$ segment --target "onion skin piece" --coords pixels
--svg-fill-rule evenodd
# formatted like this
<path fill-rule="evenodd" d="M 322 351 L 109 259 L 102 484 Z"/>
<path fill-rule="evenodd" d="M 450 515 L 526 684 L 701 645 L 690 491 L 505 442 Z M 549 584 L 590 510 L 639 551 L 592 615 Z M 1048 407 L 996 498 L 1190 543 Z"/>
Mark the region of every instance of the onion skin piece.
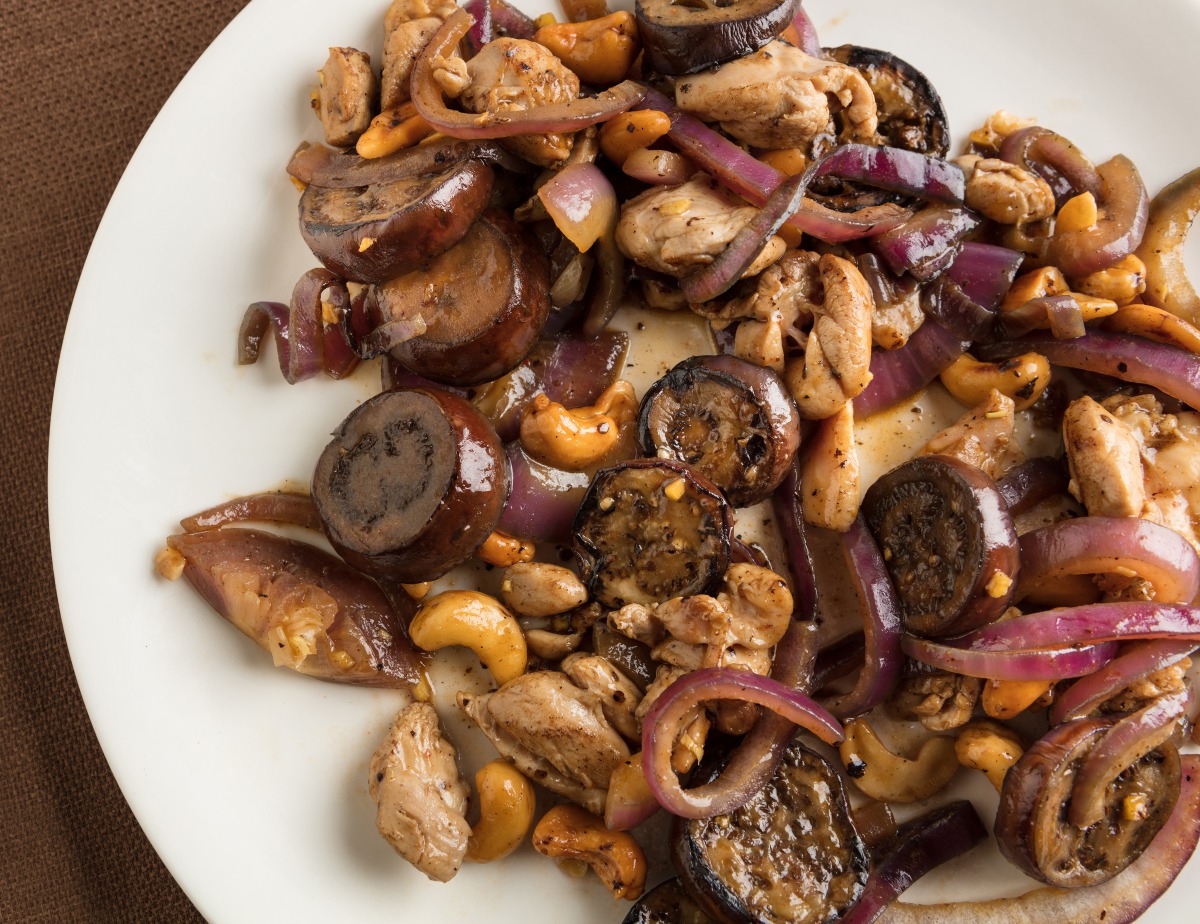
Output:
<path fill-rule="evenodd" d="M 1040 502 L 1058 494 L 1066 493 L 1069 481 L 1061 461 L 1047 457 L 1039 457 L 1019 464 L 997 482 L 997 487 L 1011 514 L 1015 516 L 1028 510 Z"/>
<path fill-rule="evenodd" d="M 988 832 L 971 803 L 965 800 L 954 802 L 936 809 L 905 824 L 883 847 L 873 866 L 864 891 L 855 906 L 839 919 L 839 924 L 871 924 L 880 917 L 891 902 L 925 874 L 948 861 L 964 854 L 987 837 Z"/>
<path fill-rule="evenodd" d="M 419 681 L 419 660 L 407 638 L 405 624 L 411 613 L 399 614 L 377 584 L 328 553 L 313 546 L 254 530 L 227 528 L 171 536 L 166 545 L 183 556 L 186 563 L 182 574 L 211 607 L 269 653 L 278 643 L 268 638 L 259 613 L 245 613 L 244 587 L 226 587 L 221 580 L 232 573 L 245 572 L 258 576 L 267 602 L 275 592 L 284 598 L 308 585 L 331 597 L 337 606 L 331 625 L 314 636 L 315 650 L 294 669 L 319 679 L 377 687 L 408 689 Z M 333 654 L 341 651 L 354 660 L 346 667 Z"/>
<path fill-rule="evenodd" d="M 1082 337 L 1069 340 L 1059 340 L 1048 333 L 1038 333 L 1015 340 L 980 346 L 980 358 L 989 361 L 1011 358 L 1032 351 L 1042 354 L 1053 364 L 1108 375 L 1124 381 L 1152 387 L 1195 408 L 1200 408 L 1200 357 L 1181 349 L 1134 336 L 1104 332 L 1091 329 Z"/>
<path fill-rule="evenodd" d="M 1128 868 L 1104 884 L 1084 889 L 1037 888 L 1019 897 L 975 902 L 955 902 L 928 906 L 894 902 L 880 919 L 881 924 L 1082 924 L 1131 924 L 1166 892 L 1193 853 L 1200 838 L 1200 756 L 1186 755 L 1181 758 L 1183 776 L 1179 799 L 1170 818 L 1141 856 Z"/>
<path fill-rule="evenodd" d="M 565 543 L 569 541 L 573 523 L 591 479 L 587 474 L 561 471 L 531 459 L 517 442 L 506 445 L 511 472 L 511 490 L 497 528 L 507 535 L 538 542 Z"/>
<path fill-rule="evenodd" d="M 565 167 L 538 189 L 537 194 L 557 227 L 580 252 L 586 252 L 605 234 L 612 234 L 617 222 L 619 209 L 615 190 L 599 168 L 590 163 L 574 163 Z"/>
<path fill-rule="evenodd" d="M 551 132 L 571 132 L 605 120 L 630 108 L 644 96 L 644 88 L 633 81 L 626 80 L 591 99 L 581 98 L 562 103 L 503 113 L 488 112 L 473 114 L 448 109 L 442 98 L 442 93 L 433 79 L 433 60 L 440 56 L 449 57 L 474 23 L 470 13 L 460 9 L 445 21 L 415 61 L 412 74 L 412 101 L 419 114 L 437 130 L 452 137 L 471 139 L 490 139 Z"/>
<path fill-rule="evenodd" d="M 872 379 L 865 390 L 854 399 L 854 416 L 860 420 L 893 406 L 917 393 L 931 382 L 963 354 L 968 344 L 960 338 L 932 319 L 926 319 L 904 346 L 896 350 L 873 350 L 871 358 Z M 1028 351 L 1024 348 L 1013 355 Z"/>
<path fill-rule="evenodd" d="M 1057 523 L 1025 533 L 1019 540 L 1021 564 L 1016 599 L 1048 604 L 1058 602 L 1052 597 L 1056 586 L 1064 576 L 1113 573 L 1119 568 L 1129 569 L 1154 586 L 1156 603 L 1190 603 L 1200 592 L 1200 558 L 1190 543 L 1174 530 L 1137 517 L 1108 517 L 1088 516 Z"/>
<path fill-rule="evenodd" d="M 1052 726 L 1086 715 L 1103 702 L 1134 682 L 1181 660 L 1191 654 L 1198 647 L 1193 642 L 1149 641 L 1134 643 L 1098 671 L 1077 681 L 1057 697 L 1051 707 L 1048 716 Z"/>
<path fill-rule="evenodd" d="M 188 533 L 198 532 L 240 522 L 270 522 L 288 524 L 321 531 L 322 527 L 320 518 L 310 496 L 306 493 L 280 492 L 266 492 L 243 496 L 208 508 L 180 521 L 181 528 Z"/>
<path fill-rule="evenodd" d="M 1024 616 L 983 628 L 953 640 L 956 646 L 975 652 L 1009 652 L 1077 645 L 1094 645 L 1100 642 L 1163 638 L 1200 641 L 1200 607 L 1176 604 L 1162 604 L 1147 602 L 1112 602 L 1063 608 Z"/>
<path fill-rule="evenodd" d="M 685 818 L 705 818 L 722 812 L 712 810 L 718 794 L 736 809 L 758 791 L 734 781 L 735 792 L 730 792 L 730 782 L 719 778 L 712 783 L 690 790 L 683 790 L 671 765 L 671 754 L 683 720 L 694 706 L 716 700 L 733 700 L 759 704 L 810 732 L 829 745 L 840 743 L 844 736 L 838 721 L 807 696 L 775 680 L 733 668 L 706 668 L 688 673 L 673 684 L 661 695 L 643 721 L 643 767 L 646 778 L 661 805 L 670 812 Z"/>
<path fill-rule="evenodd" d="M 1200 209 L 1200 167 L 1166 186 L 1151 202 L 1146 233 L 1136 253 L 1146 266 L 1146 290 L 1143 297 L 1147 303 L 1162 308 L 1192 324 L 1200 324 L 1200 298 L 1190 280 L 1184 260 L 1183 246 L 1193 222 Z"/>
<path fill-rule="evenodd" d="M 1122 155 L 1118 155 L 1096 168 L 1103 187 L 1098 202 L 1102 214 L 1095 227 L 1074 231 L 1056 230 L 1048 243 L 1047 262 L 1057 267 L 1066 275 L 1073 278 L 1085 276 L 1111 266 L 1136 250 L 1142 241 L 1148 224 L 1149 198 L 1145 185 L 1132 161 Z"/>
<path fill-rule="evenodd" d="M 1099 669 L 1116 655 L 1118 645 L 1112 642 L 1077 648 L 1060 648 L 1054 649 L 975 651 L 905 635 L 902 641 L 902 651 L 912 659 L 939 669 L 974 677 L 989 679 L 1022 681 L 1037 680 L 1057 680 L 1089 674 Z"/>

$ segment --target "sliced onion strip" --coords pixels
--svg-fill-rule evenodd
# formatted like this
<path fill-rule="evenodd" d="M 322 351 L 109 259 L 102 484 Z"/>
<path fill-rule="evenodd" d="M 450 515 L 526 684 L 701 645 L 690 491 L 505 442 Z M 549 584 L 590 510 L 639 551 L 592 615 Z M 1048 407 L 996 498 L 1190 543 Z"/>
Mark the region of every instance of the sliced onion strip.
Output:
<path fill-rule="evenodd" d="M 1078 680 L 1056 698 L 1049 711 L 1049 721 L 1053 725 L 1088 715 L 1099 705 L 1136 681 L 1176 663 L 1191 654 L 1197 647 L 1195 642 L 1149 641 L 1131 643 L 1116 657 L 1098 671 Z"/>
<path fill-rule="evenodd" d="M 1103 642 L 1148 639 L 1200 640 L 1200 607 L 1177 604 L 1162 604 L 1151 602 L 1110 602 L 1063 608 L 1022 616 L 977 630 L 955 640 L 955 646 L 975 652 L 1019 652 L 1071 645 L 1093 645 Z"/>
<path fill-rule="evenodd" d="M 320 531 L 322 527 L 321 520 L 309 494 L 275 491 L 243 496 L 208 508 L 180 521 L 181 528 L 189 533 L 202 531 L 240 522 L 271 522 L 293 525 Z"/>
<path fill-rule="evenodd" d="M 1090 674 L 1112 659 L 1118 648 L 1115 642 L 1080 647 L 1031 650 L 972 650 L 906 636 L 902 639 L 902 649 L 910 658 L 939 669 L 969 676 L 988 679 L 1021 681 L 1042 680 L 1058 680 Z"/>
<path fill-rule="evenodd" d="M 615 228 L 619 211 L 616 193 L 611 184 L 598 167 L 591 163 L 574 163 L 563 168 L 538 189 L 537 195 L 556 226 L 580 252 L 587 252 L 599 238 Z"/>
<path fill-rule="evenodd" d="M 866 389 L 854 399 L 854 412 L 856 419 L 863 419 L 886 409 L 919 392 L 964 353 L 967 345 L 962 339 L 932 319 L 927 319 L 913 334 L 905 345 L 895 350 L 872 350 L 870 367 L 872 378 Z"/>

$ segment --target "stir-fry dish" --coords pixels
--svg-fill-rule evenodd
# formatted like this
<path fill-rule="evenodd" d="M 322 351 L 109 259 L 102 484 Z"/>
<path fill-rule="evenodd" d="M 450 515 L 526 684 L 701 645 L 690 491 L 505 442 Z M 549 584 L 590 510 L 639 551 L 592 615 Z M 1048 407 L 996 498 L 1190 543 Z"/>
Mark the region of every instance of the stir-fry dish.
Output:
<path fill-rule="evenodd" d="M 1200 839 L 1200 758 L 1187 753 L 1197 707 L 1188 673 L 1200 626 L 1200 305 L 1180 253 L 1200 200 L 1200 170 L 1151 197 L 1132 161 L 1118 153 L 1097 164 L 1055 130 L 1004 110 L 955 140 L 937 92 L 918 68 L 881 49 L 822 46 L 799 0 L 638 0 L 635 12 L 610 12 L 602 0 L 564 0 L 563 12 L 532 20 L 503 0 L 393 0 L 383 21 L 381 70 L 359 49 L 331 47 L 311 98 L 326 144 L 301 144 L 285 167 L 299 190 L 299 229 L 317 262 L 284 302 L 251 304 L 238 337 L 239 362 L 253 364 L 270 333 L 288 383 L 377 361 L 383 387 L 346 417 L 312 467 L 311 492 L 250 495 L 188 517 L 156 560 L 285 667 L 326 680 L 399 689 L 411 694 L 369 764 L 378 831 L 404 860 L 437 881 L 528 847 L 603 880 L 629 922 L 1124 922 L 1136 919 L 1170 886 Z M 917 878 L 992 837 L 1006 860 L 1041 884 L 1014 898 L 926 906 L 896 900 Z M 473 651 L 491 683 L 457 691 L 456 706 L 490 742 L 495 758 L 466 780 L 425 671 L 452 646 Z M 649 321 L 701 329 L 708 344 L 641 386 L 626 359 Z M 876 477 L 868 464 L 875 421 L 928 416 L 934 404 L 954 408 L 945 427 Z M 945 794 L 953 779 L 983 773 L 1000 795 L 994 819 Z M 282 523 L 321 532 L 334 552 L 258 527 Z M 646 858 L 669 853 L 673 879 Z"/>

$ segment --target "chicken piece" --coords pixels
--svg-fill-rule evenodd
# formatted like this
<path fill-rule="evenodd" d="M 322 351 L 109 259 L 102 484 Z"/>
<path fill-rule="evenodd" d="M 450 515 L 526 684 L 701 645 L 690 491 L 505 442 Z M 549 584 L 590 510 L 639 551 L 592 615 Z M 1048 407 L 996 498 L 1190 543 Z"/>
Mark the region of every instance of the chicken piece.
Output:
<path fill-rule="evenodd" d="M 508 682 L 492 695 L 488 703 L 488 711 L 501 728 L 527 749 L 548 761 L 562 773 L 587 787 L 602 789 L 607 787 L 612 771 L 631 754 L 629 748 L 605 718 L 600 697 L 593 692 L 576 687 L 565 674 L 557 671 L 538 671 L 523 675 Z"/>
<path fill-rule="evenodd" d="M 542 106 L 568 102 L 578 97 L 580 89 L 579 78 L 545 47 L 533 41 L 503 37 L 489 42 L 466 65 L 468 82 L 459 95 L 464 106 L 474 113 L 490 113 L 500 118 L 507 112 L 530 110 Z M 501 140 L 503 145 L 517 155 L 539 166 L 553 167 L 562 163 L 572 151 L 573 134 L 547 133 L 539 135 L 521 135 Z"/>
<path fill-rule="evenodd" d="M 376 824 L 380 833 L 402 857 L 433 880 L 444 882 L 452 879 L 462 865 L 471 831 L 466 819 L 470 788 L 459 776 L 454 747 L 443 738 L 436 713 L 428 703 L 413 702 L 399 713 L 386 738 L 370 761 L 369 792 L 377 804 Z"/>
<path fill-rule="evenodd" d="M 894 350 L 904 346 L 925 321 L 925 314 L 920 305 L 920 289 L 915 289 L 906 298 L 891 304 L 876 304 L 872 316 L 872 340 L 875 345 L 887 350 Z"/>
<path fill-rule="evenodd" d="M 369 127 L 373 113 L 373 105 L 378 94 L 378 85 L 368 54 L 349 47 L 331 47 L 326 62 L 319 72 L 318 113 L 322 123 L 327 143 L 333 146 L 346 146 L 354 144 L 359 136 Z"/>
<path fill-rule="evenodd" d="M 399 106 L 410 99 L 410 78 L 414 62 L 439 26 L 459 8 L 452 0 L 394 0 L 385 15 L 381 89 L 381 108 L 387 109 Z"/>
<path fill-rule="evenodd" d="M 808 148 L 818 136 L 833 133 L 835 111 L 842 122 L 841 138 L 846 141 L 872 142 L 878 123 L 876 100 L 870 87 L 858 69 L 836 62 L 813 57 L 778 39 L 751 54 L 703 72 L 678 79 L 676 86 L 676 104 L 707 122 L 720 122 L 723 130 L 748 144 L 767 149 Z"/>
<path fill-rule="evenodd" d="M 473 720 L 501 755 L 526 776 L 551 791 L 580 805 L 597 815 L 603 815 L 607 796 L 607 789 L 583 785 L 562 772 L 547 760 L 526 747 L 500 726 L 488 707 L 494 693 L 476 696 L 460 692 L 457 696 L 457 703 L 464 713 Z"/>
<path fill-rule="evenodd" d="M 1085 507 L 1090 515 L 1125 517 L 1140 516 L 1145 508 L 1146 499 L 1139 441 L 1131 428 L 1113 416 L 1094 399 L 1084 396 L 1069 405 L 1063 417 L 1063 433 L 1071 479 L 1070 491 Z"/>
<path fill-rule="evenodd" d="M 1042 178 L 1016 165 L 997 158 L 982 158 L 975 155 L 968 155 L 955 161 L 963 168 L 966 178 L 966 204 L 997 223 L 1009 225 L 1021 225 L 1051 217 L 1055 211 L 1055 197 L 1048 183 Z"/>
<path fill-rule="evenodd" d="M 684 276 L 712 262 L 743 228 L 759 211 L 709 177 L 700 176 L 678 186 L 650 188 L 622 205 L 616 236 L 618 247 L 627 257 L 640 265 L 677 277 Z M 786 247 L 781 238 L 773 237 L 744 275 L 748 277 L 756 274 L 781 257 Z"/>
<path fill-rule="evenodd" d="M 697 312 L 720 322 L 742 318 L 765 322 L 777 318 L 780 328 L 787 339 L 798 344 L 803 343 L 821 299 L 822 285 L 819 267 L 820 256 L 812 251 L 787 250 L 780 259 L 759 274 L 752 293 L 732 300 L 716 311 L 706 310 L 707 306 L 699 306 Z"/>
<path fill-rule="evenodd" d="M 936 434 L 916 455 L 942 455 L 951 457 L 980 469 L 994 480 L 998 480 L 1010 469 L 1024 460 L 1024 454 L 1014 437 L 1015 415 L 1015 402 L 994 388 L 984 403 L 968 412 L 956 424 Z"/>
<path fill-rule="evenodd" d="M 854 433 L 853 403 L 848 402 L 818 426 L 801 461 L 801 502 L 805 521 L 811 525 L 844 533 L 850 529 L 859 512 L 861 470 Z"/>
<path fill-rule="evenodd" d="M 1187 684 L 1187 674 L 1192 664 L 1192 659 L 1186 657 L 1179 661 L 1152 673 L 1126 687 L 1100 705 L 1099 712 L 1111 714 L 1129 713 L 1138 711 L 1161 697 L 1182 692 Z"/>
<path fill-rule="evenodd" d="M 672 766 L 678 773 L 685 773 L 701 759 L 707 735 L 711 728 L 711 721 L 703 706 L 694 706 L 679 726 L 684 729 L 676 743 L 672 753 Z M 685 675 L 688 671 L 669 665 L 660 665 L 636 712 L 637 720 L 641 723 L 659 697 L 678 679 Z"/>
<path fill-rule="evenodd" d="M 918 720 L 929 730 L 941 732 L 961 727 L 970 721 L 984 686 L 984 680 L 943 671 L 911 675 L 902 679 L 888 703 L 888 711 L 902 721 Z"/>
<path fill-rule="evenodd" d="M 643 697 L 638 688 L 606 659 L 601 656 L 580 652 L 571 655 L 562 661 L 561 669 L 577 686 L 590 691 L 598 696 L 606 719 L 622 736 L 631 741 L 640 741 L 641 730 L 635 712 Z"/>
<path fill-rule="evenodd" d="M 784 378 L 801 416 L 808 419 L 823 419 L 831 416 L 865 389 L 871 380 L 870 366 L 872 335 L 873 296 L 865 279 L 853 263 L 829 253 L 819 257 L 818 267 L 822 284 L 822 301 L 814 307 L 814 321 L 808 336 L 803 357 L 788 358 Z"/>
<path fill-rule="evenodd" d="M 652 647 L 662 640 L 665 630 L 654 609 L 642 604 L 629 604 L 617 610 L 609 612 L 607 619 L 609 627 L 627 637 Z"/>

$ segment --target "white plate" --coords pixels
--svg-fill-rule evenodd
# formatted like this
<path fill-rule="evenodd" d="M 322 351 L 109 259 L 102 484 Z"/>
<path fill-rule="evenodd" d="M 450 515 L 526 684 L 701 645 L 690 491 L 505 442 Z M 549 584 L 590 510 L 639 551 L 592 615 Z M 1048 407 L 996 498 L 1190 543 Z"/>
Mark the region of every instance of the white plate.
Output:
<path fill-rule="evenodd" d="M 624 913 L 594 882 L 570 879 L 530 851 L 504 864 L 468 867 L 449 885 L 434 885 L 401 862 L 375 833 L 365 781 L 368 758 L 400 701 L 396 694 L 334 686 L 272 669 L 259 652 L 184 588 L 155 578 L 152 557 L 180 517 L 229 496 L 293 482 L 304 484 L 331 428 L 376 385 L 371 372 L 339 384 L 322 378 L 289 388 L 279 376 L 272 351 L 257 368 L 233 365 L 235 335 L 244 305 L 262 298 L 285 300 L 297 276 L 313 264 L 295 228 L 296 193 L 282 169 L 298 139 L 318 137 L 307 94 L 329 45 L 357 45 L 377 55 L 384 0 L 254 0 L 197 62 L 146 134 L 103 219 L 78 289 L 61 357 L 51 431 L 50 520 L 60 604 L 75 669 L 101 744 L 133 810 L 166 864 L 211 922 L 394 920 L 618 921 Z M 946 0 L 811 0 L 809 6 L 826 44 L 850 42 L 892 50 L 924 70 L 945 98 L 957 141 L 987 113 L 1003 107 L 1060 130 L 1097 161 L 1121 151 L 1135 159 L 1152 191 L 1197 164 L 1200 136 L 1192 93 L 1200 83 L 1200 6 L 1180 0 L 1131 5 L 1115 0 L 1010 0 L 1003 7 Z M 1187 897 L 1200 891 L 1200 867 L 1195 863 L 1145 920 L 1156 922 L 1194 920 Z M 947 875 L 982 895 L 993 872 L 986 857 Z M 1011 876 L 994 891 L 1021 890 Z"/>

